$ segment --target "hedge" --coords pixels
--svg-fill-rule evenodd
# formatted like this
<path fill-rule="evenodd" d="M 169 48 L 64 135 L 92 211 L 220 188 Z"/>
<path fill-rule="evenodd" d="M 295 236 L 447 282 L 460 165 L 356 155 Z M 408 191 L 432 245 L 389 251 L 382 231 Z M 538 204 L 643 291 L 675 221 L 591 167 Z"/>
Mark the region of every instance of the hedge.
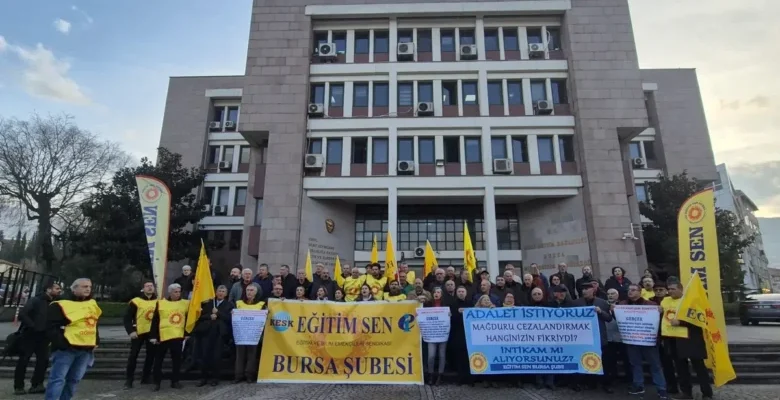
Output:
<path fill-rule="evenodd" d="M 122 302 L 97 302 L 102 311 L 101 319 L 106 318 L 123 318 L 126 312 L 127 306 L 128 308 L 128 303 Z"/>

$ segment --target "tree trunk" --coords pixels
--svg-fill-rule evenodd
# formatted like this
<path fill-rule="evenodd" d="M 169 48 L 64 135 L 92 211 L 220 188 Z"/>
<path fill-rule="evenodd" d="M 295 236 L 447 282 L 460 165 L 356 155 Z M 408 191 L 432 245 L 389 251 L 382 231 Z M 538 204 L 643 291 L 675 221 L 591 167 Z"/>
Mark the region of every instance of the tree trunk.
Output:
<path fill-rule="evenodd" d="M 40 199 L 38 202 L 38 236 L 40 239 L 41 251 L 41 255 L 44 261 L 45 273 L 52 273 L 54 258 L 55 258 L 52 241 L 51 226 L 51 203 L 50 199 Z"/>

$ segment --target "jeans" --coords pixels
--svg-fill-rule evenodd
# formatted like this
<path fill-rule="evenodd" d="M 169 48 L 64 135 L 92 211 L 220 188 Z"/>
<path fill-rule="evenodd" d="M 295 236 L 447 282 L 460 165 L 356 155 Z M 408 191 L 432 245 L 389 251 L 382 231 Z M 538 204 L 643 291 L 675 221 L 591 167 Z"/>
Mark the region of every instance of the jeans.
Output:
<path fill-rule="evenodd" d="M 437 354 L 438 353 L 439 362 L 438 367 L 438 373 L 443 374 L 445 368 L 446 360 L 446 354 L 447 342 L 442 342 L 440 343 L 427 343 L 427 367 L 428 373 L 433 373 Z"/>
<path fill-rule="evenodd" d="M 76 388 L 76 386 L 83 377 L 87 369 L 94 359 L 92 351 L 69 349 L 71 350 L 61 350 L 55 351 L 52 355 L 52 364 L 48 383 L 45 394 L 45 400 L 69 400 L 73 398 Z"/>
<path fill-rule="evenodd" d="M 131 347 L 126 369 L 126 383 L 133 383 L 137 360 L 139 354 L 143 345 L 146 349 L 142 375 L 142 381 L 148 380 L 151 376 L 155 353 L 155 346 L 150 343 L 148 339 L 148 334 L 144 334 L 135 339 L 131 339 Z"/>
<path fill-rule="evenodd" d="M 659 394 L 666 394 L 666 382 L 662 368 L 659 354 L 658 347 L 652 346 L 625 345 L 632 370 L 633 384 L 636 389 L 644 388 L 643 359 L 649 363 L 652 380 Z"/>
<path fill-rule="evenodd" d="M 34 372 L 31 381 L 32 387 L 42 386 L 46 369 L 48 368 L 49 350 L 49 344 L 44 332 L 39 332 L 23 333 L 21 340 L 21 353 L 17 361 L 14 377 L 14 389 L 24 389 L 26 371 L 30 358 L 34 353 L 36 357 L 36 362 Z"/>

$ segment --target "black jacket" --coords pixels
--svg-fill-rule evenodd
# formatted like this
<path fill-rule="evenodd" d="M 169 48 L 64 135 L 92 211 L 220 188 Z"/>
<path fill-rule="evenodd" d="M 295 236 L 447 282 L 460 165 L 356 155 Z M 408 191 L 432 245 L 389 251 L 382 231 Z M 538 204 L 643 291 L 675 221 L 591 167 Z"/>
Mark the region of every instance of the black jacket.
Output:
<path fill-rule="evenodd" d="M 226 298 L 216 307 L 218 311 L 216 320 L 211 320 L 212 311 L 215 306 L 216 300 L 209 299 L 201 303 L 201 312 L 192 333 L 199 336 L 220 337 L 225 338 L 232 334 L 232 318 L 231 311 L 235 308 L 235 304 Z"/>
<path fill-rule="evenodd" d="M 582 297 L 582 287 L 584 283 L 584 282 L 589 281 L 588 282 L 594 279 L 598 281 L 599 285 L 599 289 L 603 289 L 605 286 L 601 280 L 596 278 L 591 275 L 587 277 L 584 276 L 576 280 L 576 297 Z"/>
<path fill-rule="evenodd" d="M 326 291 L 326 297 L 330 299 L 334 298 L 335 291 L 338 287 L 335 281 L 331 279 L 326 281 L 321 279 L 315 279 L 310 288 L 309 295 L 310 300 L 317 300 L 317 292 L 320 287 L 323 287 Z"/>
<path fill-rule="evenodd" d="M 69 350 L 73 349 L 80 350 L 93 350 L 95 346 L 71 346 L 64 335 L 64 327 L 70 323 L 63 313 L 62 308 L 57 304 L 49 304 L 47 312 L 47 335 L 51 343 L 51 352 L 59 350 Z M 71 296 L 62 300 L 70 300 L 78 302 L 91 300 L 91 298 L 78 298 Z M 100 345 L 99 328 L 99 321 L 96 327 L 96 344 Z"/>
<path fill-rule="evenodd" d="M 614 276 L 610 276 L 607 280 L 604 287 L 606 291 L 613 288 L 617 290 L 619 294 L 619 300 L 626 300 L 627 298 L 628 287 L 632 284 L 631 280 L 625 277 L 622 278 L 622 283 L 617 280 Z"/>
<path fill-rule="evenodd" d="M 44 333 L 47 329 L 47 312 L 49 304 L 54 300 L 45 293 L 42 293 L 29 299 L 23 308 L 19 311 L 19 319 L 21 322 L 21 329 L 22 333 Z"/>
<path fill-rule="evenodd" d="M 608 302 L 595 296 L 593 299 L 589 300 L 582 298 L 578 299 L 573 302 L 573 307 L 583 307 L 592 306 L 599 307 L 602 312 L 598 316 L 598 321 L 602 347 L 608 344 L 606 322 L 612 321 L 613 319 Z"/>
<path fill-rule="evenodd" d="M 189 295 L 193 290 L 194 273 L 192 273 L 188 276 L 182 275 L 175 279 L 174 283 L 181 285 L 181 299 L 188 299 Z"/>
<path fill-rule="evenodd" d="M 570 273 L 566 272 L 565 274 L 557 273 L 551 276 L 558 276 L 562 284 L 567 287 L 571 296 L 575 298 L 579 292 L 577 289 L 575 277 Z"/>
<path fill-rule="evenodd" d="M 137 307 L 133 302 L 128 302 L 127 310 L 123 318 L 123 324 L 126 331 L 128 335 L 136 331 L 136 327 L 137 321 L 136 322 L 137 311 Z M 157 298 L 156 293 L 150 297 L 146 297 L 143 293 L 142 296 L 137 296 L 145 300 L 156 300 Z"/>
<path fill-rule="evenodd" d="M 696 359 L 705 360 L 707 356 L 706 342 L 704 338 L 702 329 L 686 322 L 680 321 L 680 326 L 684 326 L 688 328 L 688 338 L 672 338 L 664 337 L 664 351 L 668 352 L 673 358 L 684 359 Z"/>
<path fill-rule="evenodd" d="M 283 292 L 283 296 L 287 299 L 291 299 L 295 298 L 295 293 L 296 289 L 299 284 L 295 275 L 287 273 L 289 274 L 285 277 L 281 278 L 282 282 Z"/>

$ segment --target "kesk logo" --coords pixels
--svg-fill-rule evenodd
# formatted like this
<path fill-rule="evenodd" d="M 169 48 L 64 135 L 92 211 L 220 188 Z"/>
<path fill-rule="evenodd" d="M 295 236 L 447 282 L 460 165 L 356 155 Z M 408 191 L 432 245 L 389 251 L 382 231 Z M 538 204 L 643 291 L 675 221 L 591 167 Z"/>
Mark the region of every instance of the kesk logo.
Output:
<path fill-rule="evenodd" d="M 169 323 L 173 325 L 178 325 L 182 323 L 184 318 L 183 317 L 179 312 L 173 312 L 169 317 Z"/>
<path fill-rule="evenodd" d="M 85 324 L 90 327 L 93 327 L 97 325 L 97 318 L 93 315 L 88 315 L 85 320 Z"/>
<path fill-rule="evenodd" d="M 398 325 L 398 327 L 405 332 L 409 332 L 415 325 L 415 316 L 411 314 L 406 314 L 399 318 Z"/>
<path fill-rule="evenodd" d="M 289 313 L 285 312 L 286 311 L 282 311 L 274 314 L 270 319 L 271 326 L 278 332 L 283 332 L 287 330 L 292 326 L 292 319 Z"/>
<path fill-rule="evenodd" d="M 144 197 L 146 201 L 153 202 L 157 201 L 157 200 L 160 196 L 160 191 L 156 186 L 150 185 L 144 189 L 143 194 Z"/>
<path fill-rule="evenodd" d="M 469 361 L 471 369 L 475 372 L 479 373 L 483 372 L 487 369 L 488 365 L 486 357 L 481 352 L 475 352 L 470 356 Z"/>
<path fill-rule="evenodd" d="M 602 367 L 602 363 L 601 358 L 598 354 L 591 352 L 586 352 L 581 358 L 581 364 L 584 369 L 588 372 L 594 373 L 600 371 Z"/>
<path fill-rule="evenodd" d="M 152 321 L 155 309 L 150 309 L 149 310 L 148 309 L 144 315 L 144 318 L 148 321 Z"/>
<path fill-rule="evenodd" d="M 687 207 L 685 211 L 685 215 L 687 220 L 691 223 L 695 224 L 701 222 L 705 215 L 706 214 L 704 205 L 698 202 L 694 202 Z"/>

